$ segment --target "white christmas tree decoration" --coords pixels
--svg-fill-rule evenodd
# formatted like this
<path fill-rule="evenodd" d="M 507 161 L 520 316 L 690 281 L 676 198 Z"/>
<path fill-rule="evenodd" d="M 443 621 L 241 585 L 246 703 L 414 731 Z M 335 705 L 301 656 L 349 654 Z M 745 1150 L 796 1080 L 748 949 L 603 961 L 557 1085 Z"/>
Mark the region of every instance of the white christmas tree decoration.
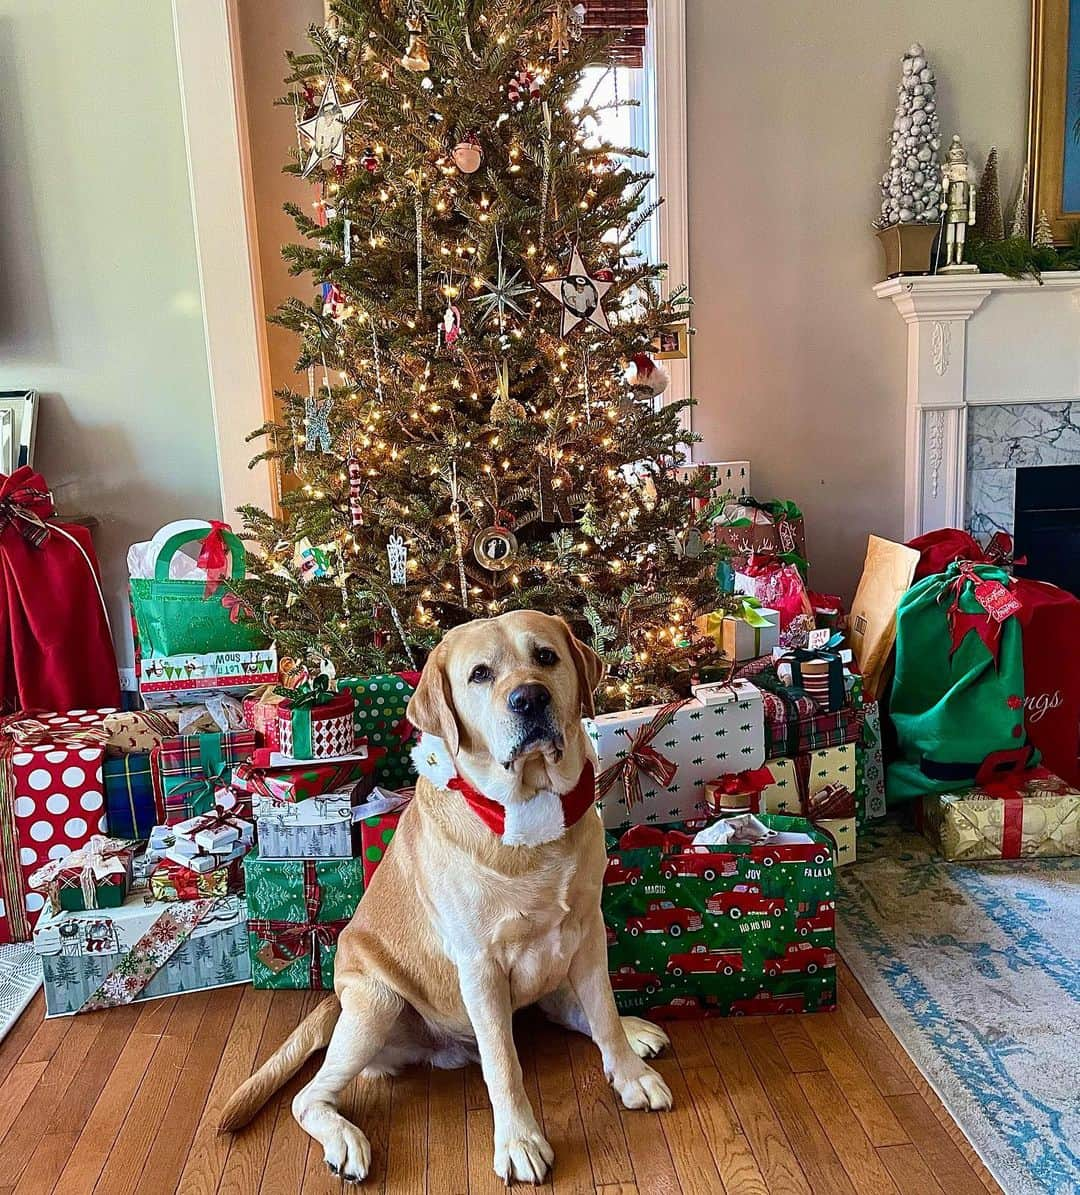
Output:
<path fill-rule="evenodd" d="M 940 143 L 939 125 L 936 104 L 936 78 L 922 46 L 915 42 L 902 59 L 902 76 L 897 88 L 898 99 L 891 136 L 891 153 L 889 166 L 881 180 L 882 204 L 876 227 L 885 228 L 897 223 L 937 223 L 940 218 L 941 186 L 937 160 Z"/>
<path fill-rule="evenodd" d="M 1035 248 L 1054 248 L 1054 243 L 1052 229 L 1045 210 L 1040 210 L 1032 241 Z"/>
<path fill-rule="evenodd" d="M 1030 221 L 1028 201 L 1029 179 L 1029 164 L 1025 163 L 1014 211 L 1010 235 L 1014 238 L 1019 237 L 1027 238 L 1029 234 L 1029 225 Z"/>

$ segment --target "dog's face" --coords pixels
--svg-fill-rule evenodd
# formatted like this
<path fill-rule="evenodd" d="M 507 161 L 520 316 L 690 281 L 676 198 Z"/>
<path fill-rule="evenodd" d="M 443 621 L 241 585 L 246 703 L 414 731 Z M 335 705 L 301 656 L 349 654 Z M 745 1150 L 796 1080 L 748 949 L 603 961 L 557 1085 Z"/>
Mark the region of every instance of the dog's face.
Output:
<path fill-rule="evenodd" d="M 541 756 L 550 769 L 558 767 L 571 738 L 576 748 L 582 714 L 593 714 L 592 693 L 603 673 L 603 665 L 596 653 L 575 639 L 562 619 L 531 611 L 517 611 L 496 618 L 471 622 L 450 630 L 430 656 L 408 710 L 409 720 L 421 730 L 442 737 L 452 754 L 467 756 L 473 773 L 488 771 L 488 763 L 521 776 L 530 763 Z"/>

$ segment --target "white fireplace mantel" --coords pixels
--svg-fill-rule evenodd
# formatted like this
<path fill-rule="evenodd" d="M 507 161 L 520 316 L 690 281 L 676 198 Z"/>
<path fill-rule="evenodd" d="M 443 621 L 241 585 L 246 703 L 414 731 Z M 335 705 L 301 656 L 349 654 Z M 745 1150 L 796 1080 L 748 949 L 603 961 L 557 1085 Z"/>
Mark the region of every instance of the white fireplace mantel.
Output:
<path fill-rule="evenodd" d="M 944 526 L 964 527 L 968 466 L 968 408 L 979 405 L 1080 402 L 1080 270 L 1043 274 L 1042 285 L 1031 279 L 1015 280 L 999 274 L 902 277 L 881 282 L 874 289 L 878 297 L 891 299 L 908 327 L 906 405 L 905 538 Z"/>

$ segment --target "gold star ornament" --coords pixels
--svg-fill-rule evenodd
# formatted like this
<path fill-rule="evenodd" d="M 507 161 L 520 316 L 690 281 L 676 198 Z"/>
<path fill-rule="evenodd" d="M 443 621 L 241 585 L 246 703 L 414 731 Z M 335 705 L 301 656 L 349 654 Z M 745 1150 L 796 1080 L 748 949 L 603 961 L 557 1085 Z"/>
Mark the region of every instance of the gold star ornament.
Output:
<path fill-rule="evenodd" d="M 342 104 L 338 97 L 334 81 L 330 78 L 315 115 L 298 123 L 299 134 L 305 147 L 311 150 L 302 172 L 303 177 L 308 177 L 318 164 L 330 158 L 340 166 L 345 161 L 345 128 L 362 106 L 360 100 Z"/>

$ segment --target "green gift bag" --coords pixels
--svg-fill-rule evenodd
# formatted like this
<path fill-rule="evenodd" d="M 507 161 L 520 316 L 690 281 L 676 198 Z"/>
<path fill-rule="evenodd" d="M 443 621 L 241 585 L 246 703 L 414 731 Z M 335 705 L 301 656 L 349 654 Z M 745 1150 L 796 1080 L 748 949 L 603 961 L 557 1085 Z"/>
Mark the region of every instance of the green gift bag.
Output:
<path fill-rule="evenodd" d="M 210 574 L 218 565 L 223 576 L 227 565 L 234 581 L 245 577 L 245 550 L 241 540 L 224 524 L 183 520 L 160 529 L 152 542 L 154 578 L 131 577 L 130 596 L 141 657 L 151 657 L 231 651 L 249 651 L 266 647 L 268 641 L 261 632 L 238 617 L 238 602 L 224 600 L 230 596 L 224 584 L 194 580 L 170 580 L 170 565 L 175 554 L 188 543 L 203 539 L 203 557 L 211 561 Z"/>

